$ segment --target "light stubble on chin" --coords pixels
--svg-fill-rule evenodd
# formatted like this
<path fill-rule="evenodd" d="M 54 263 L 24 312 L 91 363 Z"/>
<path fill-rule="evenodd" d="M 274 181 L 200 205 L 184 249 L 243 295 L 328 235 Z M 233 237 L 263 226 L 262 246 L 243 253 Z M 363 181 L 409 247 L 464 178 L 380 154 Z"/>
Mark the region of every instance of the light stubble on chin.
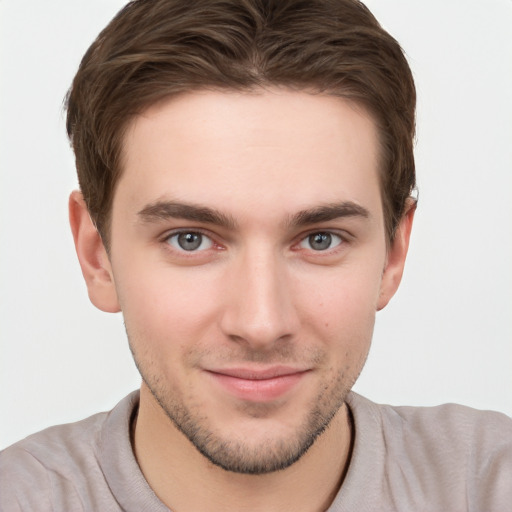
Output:
<path fill-rule="evenodd" d="M 229 437 L 229 433 L 223 434 L 215 431 L 210 425 L 209 417 L 203 413 L 199 404 L 194 403 L 193 399 L 185 400 L 171 389 L 155 371 L 156 366 L 152 360 L 147 358 L 143 361 L 137 356 L 130 339 L 130 347 L 137 367 L 146 385 L 159 405 L 177 429 L 181 431 L 198 451 L 213 464 L 227 471 L 244 474 L 260 475 L 286 469 L 300 459 L 326 429 L 343 404 L 346 396 L 355 379 L 348 380 L 345 373 L 341 372 L 333 377 L 330 382 L 324 382 L 315 399 L 311 402 L 309 411 L 305 412 L 303 420 L 297 427 L 293 435 L 276 438 L 270 434 L 255 446 Z M 268 362 L 278 364 L 290 359 L 290 349 L 286 347 L 271 354 L 270 352 L 245 354 L 243 358 L 239 356 L 234 360 Z M 247 417 L 264 418 L 270 415 L 276 404 L 254 404 L 244 403 L 239 406 Z M 316 353 L 309 356 L 317 361 L 323 358 L 323 354 Z"/>

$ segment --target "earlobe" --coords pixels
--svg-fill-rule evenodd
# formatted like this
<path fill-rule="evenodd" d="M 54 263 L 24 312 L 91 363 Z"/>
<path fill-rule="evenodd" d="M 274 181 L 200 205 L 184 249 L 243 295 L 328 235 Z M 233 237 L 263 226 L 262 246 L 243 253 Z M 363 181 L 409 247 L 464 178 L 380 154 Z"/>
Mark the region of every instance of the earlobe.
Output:
<path fill-rule="evenodd" d="M 81 192 L 73 190 L 69 199 L 69 218 L 77 254 L 81 268 L 88 290 L 90 300 L 100 310 L 108 312 L 119 312 L 120 308 L 112 272 L 110 261 L 102 240 L 90 216 Z"/>
<path fill-rule="evenodd" d="M 379 298 L 377 305 L 377 311 L 383 309 L 389 302 L 398 289 L 403 274 L 409 243 L 416 206 L 416 202 L 412 200 L 406 205 L 406 212 L 402 218 L 396 231 L 395 236 L 388 251 L 386 266 L 383 273 Z"/>

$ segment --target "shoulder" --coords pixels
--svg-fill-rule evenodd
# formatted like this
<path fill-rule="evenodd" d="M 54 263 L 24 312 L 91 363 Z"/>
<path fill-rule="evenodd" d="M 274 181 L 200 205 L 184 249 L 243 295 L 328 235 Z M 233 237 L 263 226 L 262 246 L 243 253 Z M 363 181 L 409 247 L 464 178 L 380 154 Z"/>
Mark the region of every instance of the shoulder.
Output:
<path fill-rule="evenodd" d="M 80 422 L 52 427 L 30 436 L 0 452 L 0 472 L 2 476 L 0 486 L 0 510 L 53 510 L 54 500 L 54 487 L 62 488 L 63 482 L 66 486 L 72 481 L 76 481 L 78 476 L 84 472 L 85 468 L 94 464 L 97 440 L 105 414 L 99 414 Z M 72 499 L 69 490 L 68 497 Z"/>
<path fill-rule="evenodd" d="M 511 446 L 512 440 L 512 419 L 502 413 L 491 411 L 483 411 L 456 404 L 447 404 L 431 407 L 421 407 L 378 405 L 374 404 L 384 430 L 392 434 L 398 430 L 426 443 L 433 443 L 437 445 L 450 438 L 450 450 L 461 450 L 469 456 L 475 455 L 475 451 L 480 447 L 486 448 Z"/>
<path fill-rule="evenodd" d="M 51 427 L 22 440 L 0 452 L 0 510 L 36 510 L 41 511 L 58 509 L 83 510 L 83 495 L 91 495 L 89 487 L 105 481 L 100 461 L 106 436 L 110 433 L 105 427 L 113 413 L 131 397 L 124 399 L 112 412 L 100 413 L 78 422 Z M 130 404 L 124 404 L 126 409 Z"/>
<path fill-rule="evenodd" d="M 512 501 L 512 419 L 498 412 L 482 411 L 455 404 L 447 404 L 434 407 L 398 407 L 387 405 L 378 405 L 352 392 L 347 402 L 354 416 L 355 428 L 354 456 L 359 458 L 360 470 L 364 467 L 375 463 L 374 472 L 381 480 L 381 491 L 391 496 L 393 500 L 403 500 L 416 506 L 423 501 L 423 508 L 429 501 L 433 506 L 422 510 L 434 510 L 449 506 L 454 510 L 501 510 Z M 369 448 L 374 451 L 370 454 L 364 452 Z"/>
<path fill-rule="evenodd" d="M 512 449 L 512 418 L 498 412 L 477 410 L 469 407 L 456 404 L 447 404 L 431 407 L 394 406 L 376 404 L 352 392 L 347 402 L 354 415 L 359 417 L 369 423 L 377 423 L 381 426 L 382 435 L 388 437 L 392 444 L 395 439 L 400 445 L 410 440 L 417 443 L 429 445 L 433 448 L 441 445 L 449 440 L 449 446 L 443 446 L 443 449 L 473 457 L 483 448 L 488 454 L 488 449 Z"/>
<path fill-rule="evenodd" d="M 411 443 L 419 449 L 423 448 L 425 457 L 429 460 L 450 465 L 450 462 L 464 463 L 468 468 L 484 468 L 495 456 L 498 462 L 506 460 L 512 467 L 512 419 L 501 413 L 492 411 L 483 411 L 456 404 L 445 404 L 433 407 L 406 407 L 380 406 L 380 417 L 384 434 L 391 440 L 396 440 L 396 434 L 401 433 L 402 441 Z"/>
<path fill-rule="evenodd" d="M 424 464 L 420 471 L 423 476 L 439 483 L 440 477 L 448 484 L 447 492 L 451 492 L 455 489 L 465 493 L 467 502 L 473 510 L 504 510 L 504 506 L 509 506 L 512 499 L 512 419 L 501 413 L 490 411 L 482 411 L 455 404 L 446 404 L 434 407 L 387 407 L 383 409 L 383 425 L 392 426 L 399 422 L 402 427 L 400 431 L 407 441 L 408 449 L 418 461 L 413 465 Z"/>
<path fill-rule="evenodd" d="M 96 445 L 101 432 L 102 426 L 108 413 L 100 413 L 86 419 L 73 423 L 54 426 L 29 436 L 0 452 L 0 463 L 3 467 L 7 464 L 20 467 L 24 463 L 37 468 L 42 465 L 47 468 L 56 469 L 65 465 L 80 463 L 80 459 L 91 451 Z"/>

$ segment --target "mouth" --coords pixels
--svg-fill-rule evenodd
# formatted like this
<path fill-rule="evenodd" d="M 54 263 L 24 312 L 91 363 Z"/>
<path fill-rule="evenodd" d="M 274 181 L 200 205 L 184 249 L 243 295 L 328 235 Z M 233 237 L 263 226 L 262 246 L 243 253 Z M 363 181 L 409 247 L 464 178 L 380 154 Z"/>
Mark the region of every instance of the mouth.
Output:
<path fill-rule="evenodd" d="M 210 376 L 213 383 L 236 398 L 247 401 L 258 402 L 269 402 L 285 396 L 289 393 L 308 375 L 311 370 L 282 366 L 274 366 L 265 368 L 235 368 L 206 370 L 206 373 Z"/>

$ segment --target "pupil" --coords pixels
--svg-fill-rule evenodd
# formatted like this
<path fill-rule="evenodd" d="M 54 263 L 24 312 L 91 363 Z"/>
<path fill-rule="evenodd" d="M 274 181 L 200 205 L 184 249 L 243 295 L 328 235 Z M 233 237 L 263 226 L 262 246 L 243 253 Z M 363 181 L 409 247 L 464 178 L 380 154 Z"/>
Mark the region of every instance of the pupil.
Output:
<path fill-rule="evenodd" d="M 317 233 L 310 236 L 309 241 L 312 248 L 319 251 L 328 249 L 331 245 L 332 239 L 331 235 L 328 233 Z"/>
<path fill-rule="evenodd" d="M 190 251 L 197 249 L 201 245 L 202 241 L 202 235 L 197 233 L 183 233 L 178 236 L 178 243 L 183 250 Z"/>

